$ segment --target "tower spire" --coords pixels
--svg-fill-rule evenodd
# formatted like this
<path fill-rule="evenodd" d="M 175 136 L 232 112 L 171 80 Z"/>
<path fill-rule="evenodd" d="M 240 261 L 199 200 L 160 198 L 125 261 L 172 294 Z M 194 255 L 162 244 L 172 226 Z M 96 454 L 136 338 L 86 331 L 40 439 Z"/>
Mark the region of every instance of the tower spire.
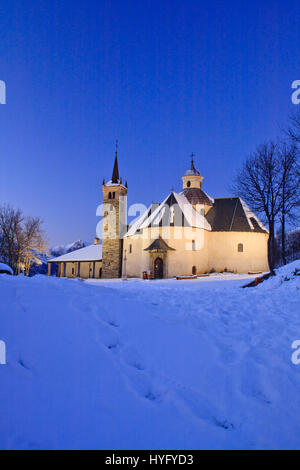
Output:
<path fill-rule="evenodd" d="M 194 164 L 194 156 L 195 156 L 193 152 L 192 153 L 190 156 L 191 158 L 191 169 L 192 171 L 196 171 Z"/>
<path fill-rule="evenodd" d="M 116 140 L 116 144 L 115 159 L 113 171 L 112 178 L 112 183 L 119 183 L 119 176 L 118 161 L 117 157 L 118 147 L 118 140 Z"/>

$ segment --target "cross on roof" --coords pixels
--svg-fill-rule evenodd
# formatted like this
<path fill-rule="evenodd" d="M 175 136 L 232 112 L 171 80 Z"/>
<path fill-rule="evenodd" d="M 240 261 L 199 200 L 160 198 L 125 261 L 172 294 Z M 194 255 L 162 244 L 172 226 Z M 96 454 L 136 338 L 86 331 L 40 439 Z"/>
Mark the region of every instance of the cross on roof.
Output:
<path fill-rule="evenodd" d="M 195 153 L 194 155 L 193 151 L 190 156 L 191 158 L 191 170 L 195 171 L 194 162 Z"/>

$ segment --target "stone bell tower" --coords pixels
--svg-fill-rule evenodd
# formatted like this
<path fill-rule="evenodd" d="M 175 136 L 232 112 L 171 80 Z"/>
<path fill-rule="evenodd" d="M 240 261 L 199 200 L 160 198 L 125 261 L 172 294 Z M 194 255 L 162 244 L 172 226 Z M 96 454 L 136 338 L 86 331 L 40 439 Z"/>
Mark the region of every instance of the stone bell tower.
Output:
<path fill-rule="evenodd" d="M 123 237 L 126 231 L 127 191 L 127 181 L 124 187 L 122 183 L 122 178 L 119 177 L 118 162 L 118 143 L 116 143 L 115 161 L 111 180 L 107 182 L 103 181 L 102 187 L 103 195 L 103 222 L 102 245 L 102 278 L 119 278 L 122 274 L 122 265 Z"/>

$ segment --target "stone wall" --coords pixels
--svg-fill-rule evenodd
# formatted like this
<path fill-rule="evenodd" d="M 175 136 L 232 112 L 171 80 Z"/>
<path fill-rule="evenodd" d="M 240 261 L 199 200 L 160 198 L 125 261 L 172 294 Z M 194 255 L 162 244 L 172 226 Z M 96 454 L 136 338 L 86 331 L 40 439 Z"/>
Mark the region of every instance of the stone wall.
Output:
<path fill-rule="evenodd" d="M 102 278 L 116 278 L 121 277 L 122 271 L 122 253 L 123 241 L 121 237 L 122 226 L 125 224 L 126 218 L 126 200 L 127 190 L 123 185 L 113 186 L 107 186 L 103 185 L 103 201 L 104 205 L 102 247 Z M 112 196 L 114 192 L 114 198 Z"/>

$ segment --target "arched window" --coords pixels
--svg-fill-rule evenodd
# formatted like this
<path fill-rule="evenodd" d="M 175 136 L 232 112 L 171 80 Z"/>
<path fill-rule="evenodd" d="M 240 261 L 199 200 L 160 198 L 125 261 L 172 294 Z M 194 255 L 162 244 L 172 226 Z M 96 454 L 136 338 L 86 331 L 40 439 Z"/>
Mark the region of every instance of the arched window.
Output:
<path fill-rule="evenodd" d="M 189 188 L 191 186 L 191 182 L 189 181 L 187 181 L 187 187 Z"/>
<path fill-rule="evenodd" d="M 129 247 L 129 253 L 132 253 L 132 244 L 130 244 Z"/>
<path fill-rule="evenodd" d="M 111 192 L 109 192 L 108 197 L 108 199 L 111 199 Z"/>
<path fill-rule="evenodd" d="M 238 252 L 243 252 L 244 250 L 243 244 L 241 243 L 239 243 L 238 246 Z"/>
<path fill-rule="evenodd" d="M 195 275 L 197 274 L 197 268 L 198 267 L 194 266 L 192 268 L 192 274 Z"/>
<path fill-rule="evenodd" d="M 195 251 L 196 249 L 196 245 L 195 240 L 192 240 L 192 251 Z"/>
<path fill-rule="evenodd" d="M 112 192 L 112 198 L 115 199 L 115 192 Z"/>

